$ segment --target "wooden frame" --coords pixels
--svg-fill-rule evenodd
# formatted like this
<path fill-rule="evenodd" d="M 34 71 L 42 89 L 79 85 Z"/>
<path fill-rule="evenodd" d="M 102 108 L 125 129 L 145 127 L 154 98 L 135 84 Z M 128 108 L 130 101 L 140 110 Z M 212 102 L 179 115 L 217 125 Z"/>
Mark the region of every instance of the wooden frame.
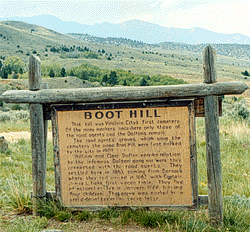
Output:
<path fill-rule="evenodd" d="M 71 104 L 70 107 L 76 107 L 77 102 L 81 104 L 102 102 L 141 101 L 157 100 L 186 99 L 192 98 L 196 103 L 195 116 L 205 116 L 206 138 L 207 165 L 208 187 L 208 210 L 211 226 L 223 226 L 223 208 L 222 189 L 221 166 L 220 151 L 219 128 L 220 102 L 218 96 L 224 95 L 241 94 L 249 88 L 244 82 L 229 82 L 217 83 L 216 68 L 216 51 L 209 45 L 204 49 L 203 53 L 204 83 L 200 84 L 169 86 L 131 87 L 96 88 L 88 89 L 54 90 L 44 89 L 41 80 L 41 63 L 39 58 L 33 55 L 29 59 L 29 90 L 15 91 L 17 90 L 7 91 L 1 95 L 1 99 L 7 103 L 30 103 L 31 141 L 32 151 L 33 203 L 33 214 L 38 216 L 39 202 L 45 200 L 47 196 L 54 195 L 46 192 L 46 160 L 47 138 L 47 124 L 46 120 L 50 120 L 50 108 L 52 104 Z M 207 203 L 207 196 L 198 196 L 198 204 L 202 204 Z M 54 144 L 58 144 L 58 136 L 55 128 L 53 129 L 54 137 Z M 195 149 L 195 141 L 192 140 L 191 149 L 193 153 Z M 54 152 L 57 153 L 59 148 L 58 146 L 54 146 Z M 55 162 L 59 162 L 56 157 Z M 195 121 L 192 116 L 191 120 Z"/>
<path fill-rule="evenodd" d="M 60 146 L 59 142 L 60 140 L 58 130 L 58 111 L 87 111 L 96 109 L 100 110 L 109 109 L 147 109 L 155 107 L 167 108 L 170 107 L 188 107 L 189 116 L 189 142 L 190 164 L 190 177 L 192 197 L 192 205 L 142 205 L 148 207 L 162 207 L 170 209 L 179 209 L 198 210 L 199 207 L 198 194 L 197 163 L 196 147 L 195 128 L 195 121 L 194 100 L 188 100 L 184 101 L 180 100 L 172 100 L 170 101 L 147 101 L 135 102 L 113 103 L 80 104 L 74 105 L 51 105 L 51 113 L 53 133 L 54 153 L 55 174 L 56 190 L 56 195 L 62 202 L 62 185 L 61 170 L 60 157 L 65 154 L 60 154 Z M 109 206 L 115 206 L 113 205 L 88 205 L 84 206 L 70 206 L 76 208 L 97 208 Z M 130 205 L 120 205 L 121 207 L 125 207 Z M 141 205 L 132 205 L 135 206 L 143 206 Z"/>

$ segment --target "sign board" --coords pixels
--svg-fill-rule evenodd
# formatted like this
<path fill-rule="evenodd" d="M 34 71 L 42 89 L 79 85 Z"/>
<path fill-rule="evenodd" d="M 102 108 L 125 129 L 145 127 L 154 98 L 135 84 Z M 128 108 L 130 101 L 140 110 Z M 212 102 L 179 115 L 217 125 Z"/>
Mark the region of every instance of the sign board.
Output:
<path fill-rule="evenodd" d="M 196 209 L 198 200 L 195 145 L 194 106 L 193 101 L 176 101 L 174 102 L 128 103 L 71 105 L 53 106 L 52 115 L 53 134 L 55 155 L 56 187 L 56 193 L 61 199 L 63 205 L 70 207 L 115 206 L 145 206 L 186 207 L 192 209 Z"/>

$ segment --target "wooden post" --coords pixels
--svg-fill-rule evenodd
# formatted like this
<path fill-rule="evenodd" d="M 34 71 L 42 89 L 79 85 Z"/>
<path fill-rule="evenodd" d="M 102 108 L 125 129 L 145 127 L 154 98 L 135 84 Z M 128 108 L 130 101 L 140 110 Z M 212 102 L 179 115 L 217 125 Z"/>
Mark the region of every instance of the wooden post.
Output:
<path fill-rule="evenodd" d="M 48 120 L 45 120 L 45 115 L 44 116 L 44 138 L 45 154 L 45 158 L 47 164 L 47 145 L 48 129 Z M 44 82 L 41 84 L 41 89 L 48 89 L 48 83 Z M 45 109 L 43 107 L 43 114 L 45 114 L 45 113 Z"/>
<path fill-rule="evenodd" d="M 43 108 L 43 104 L 30 104 L 30 115 L 31 135 L 32 157 L 32 167 L 33 189 L 33 214 L 36 216 L 40 215 L 38 211 L 41 201 L 45 199 L 46 195 L 46 154 L 45 147 L 46 149 L 45 141 L 44 136 L 45 138 L 45 132 Z M 29 89 L 33 91 L 33 97 L 36 98 L 36 90 L 39 90 L 41 87 L 41 63 L 39 57 L 31 56 L 29 60 Z"/>
<path fill-rule="evenodd" d="M 223 226 L 223 207 L 222 188 L 221 165 L 220 149 L 219 126 L 218 96 L 209 95 L 204 98 L 205 110 L 205 117 L 206 139 L 207 167 L 208 189 L 208 209 L 210 220 L 210 224 L 215 227 L 219 226 Z M 217 81 L 215 65 L 216 55 L 215 51 L 210 45 L 205 48 L 203 53 L 204 63 L 204 76 L 205 80 L 204 82 L 208 84 L 207 87 L 209 90 L 209 83 L 214 83 Z"/>

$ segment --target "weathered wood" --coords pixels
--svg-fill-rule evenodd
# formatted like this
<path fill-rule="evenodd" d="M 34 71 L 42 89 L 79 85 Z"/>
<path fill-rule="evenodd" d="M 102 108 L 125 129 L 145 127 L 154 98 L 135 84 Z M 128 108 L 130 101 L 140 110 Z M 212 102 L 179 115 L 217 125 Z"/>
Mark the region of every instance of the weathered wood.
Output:
<path fill-rule="evenodd" d="M 208 205 L 208 195 L 200 195 L 198 196 L 199 202 L 199 206 L 203 206 Z"/>
<path fill-rule="evenodd" d="M 195 117 L 205 117 L 205 111 L 204 102 L 204 98 L 198 98 L 196 99 L 195 100 Z M 219 95 L 218 100 L 219 116 L 222 116 L 222 96 L 221 98 Z"/>
<path fill-rule="evenodd" d="M 44 164 L 47 164 L 47 146 L 48 130 L 48 121 L 45 116 L 45 107 L 43 104 L 43 112 L 44 128 L 44 147 L 45 157 L 46 163 Z M 44 89 L 48 89 L 48 83 L 44 82 L 41 84 L 41 88 Z M 45 167 L 45 172 L 46 170 L 46 165 Z"/>
<path fill-rule="evenodd" d="M 36 217 L 38 214 L 38 209 L 40 202 L 41 199 L 45 197 L 46 193 L 46 156 L 44 138 L 44 125 L 43 112 L 43 108 L 42 104 L 30 104 L 30 117 L 31 135 L 32 157 L 32 169 L 33 187 L 33 191 L 34 195 L 33 200 L 33 213 Z"/>
<path fill-rule="evenodd" d="M 219 126 L 218 103 L 218 96 L 206 96 L 205 99 L 205 116 L 206 138 L 207 164 L 208 191 L 209 203 L 209 213 L 211 224 L 215 226 L 218 225 L 222 225 L 223 221 L 223 210 L 222 187 L 221 164 L 220 149 Z"/>
<path fill-rule="evenodd" d="M 150 101 L 151 102 L 130 103 L 105 103 L 95 104 L 81 105 L 81 108 L 77 105 L 77 110 L 74 106 L 64 105 L 60 105 L 52 106 L 51 111 L 52 127 L 53 137 L 54 151 L 55 167 L 55 171 L 56 193 L 57 197 L 63 201 L 62 196 L 66 197 L 65 196 L 68 189 L 65 189 L 65 179 L 62 179 L 63 175 L 65 178 L 65 167 L 67 170 L 67 162 L 65 162 L 64 154 L 60 153 L 64 150 L 62 146 L 67 146 L 67 138 L 65 141 L 63 138 L 64 136 L 62 131 L 65 131 L 62 127 L 62 119 L 61 115 L 64 110 L 67 115 L 66 118 L 70 117 L 72 121 L 76 122 L 77 121 L 74 117 L 74 113 L 78 112 L 82 110 L 82 115 L 84 115 L 84 110 L 89 109 L 87 110 L 92 110 L 96 109 L 100 110 L 105 109 L 123 109 L 124 111 L 130 109 L 138 109 L 142 110 L 144 108 L 148 110 L 152 107 L 161 108 L 166 111 L 166 107 L 170 107 L 168 111 L 173 110 L 174 107 L 180 107 L 179 110 L 184 106 L 188 106 L 189 112 L 186 111 L 186 123 L 187 121 L 185 132 L 187 132 L 186 136 L 186 151 L 190 150 L 190 155 L 191 156 L 186 156 L 188 164 L 188 166 L 191 161 L 191 168 L 188 172 L 188 176 L 191 177 L 191 183 L 193 184 L 187 186 L 192 186 L 190 195 L 192 191 L 192 197 L 186 195 L 186 197 L 190 199 L 189 205 L 160 205 L 154 203 L 154 207 L 159 207 L 180 208 L 192 210 L 197 210 L 198 206 L 198 184 L 197 177 L 192 178 L 192 175 L 195 174 L 197 176 L 196 159 L 196 153 L 195 138 L 192 137 L 195 133 L 195 122 L 193 100 L 183 101 L 178 101 L 168 101 L 170 102 L 163 101 L 159 103 L 158 101 L 154 102 Z M 83 206 L 85 205 L 77 206 L 82 207 L 89 207 L 89 205 Z M 63 206 L 68 205 L 65 202 Z M 68 111 L 72 111 L 70 115 Z M 139 205 L 143 205 L 141 201 Z M 71 204 L 70 203 L 71 207 L 75 204 Z M 185 172 L 184 169 L 183 167 L 182 171 Z M 191 120 L 190 124 L 188 121 Z M 137 122 L 140 120 L 138 118 Z M 88 143 L 89 147 L 91 145 Z M 68 156 L 67 158 L 71 160 Z M 117 180 L 117 185 L 119 182 Z M 191 204 L 192 200 L 194 202 Z M 191 144 L 192 148 L 190 149 Z"/>
<path fill-rule="evenodd" d="M 52 117 L 51 116 L 52 125 L 53 143 L 54 162 L 55 172 L 55 189 L 56 197 L 59 199 L 61 199 L 61 178 L 60 162 L 59 147 L 59 143 L 58 128 L 57 115 L 57 111 L 52 107 L 51 111 Z"/>
<path fill-rule="evenodd" d="M 209 95 L 211 96 L 205 96 L 204 100 L 205 108 L 205 118 L 206 140 L 207 168 L 208 188 L 208 199 L 209 205 L 208 209 L 210 221 L 211 226 L 223 226 L 223 207 L 222 188 L 221 165 L 220 148 L 219 125 L 218 96 Z M 216 61 L 215 52 L 209 45 L 204 52 L 209 54 L 203 58 L 205 58 L 204 64 L 205 64 L 204 70 L 205 82 L 210 84 L 208 85 L 212 85 L 216 80 L 215 59 Z"/>
<path fill-rule="evenodd" d="M 30 121 L 31 135 L 32 157 L 32 167 L 33 189 L 34 194 L 33 199 L 33 213 L 35 216 L 39 216 L 39 208 L 41 201 L 45 199 L 46 195 L 46 146 L 44 137 L 45 135 L 44 128 L 45 130 L 44 119 L 43 104 L 30 104 Z M 30 61 L 29 66 L 29 77 L 30 89 L 35 90 L 41 87 L 41 73 L 40 60 L 32 56 L 29 61 Z M 30 92 L 36 93 L 36 91 L 32 91 Z"/>
<path fill-rule="evenodd" d="M 48 125 L 48 121 L 45 116 L 45 111 L 46 113 L 45 108 L 45 107 L 43 104 L 44 123 L 44 138 L 45 152 L 45 156 L 47 161 L 47 139 Z M 48 89 L 48 83 L 44 82 L 42 82 L 41 85 L 41 89 Z"/>
<path fill-rule="evenodd" d="M 205 117 L 204 99 L 205 98 L 196 98 L 198 99 L 194 99 L 195 115 L 195 117 Z M 46 120 L 51 120 L 51 107 L 50 109 L 49 105 L 44 105 L 44 116 Z M 219 95 L 219 101 L 218 105 L 219 109 L 219 116 L 222 116 L 222 99 Z M 174 101 L 176 99 L 171 99 L 171 101 Z M 166 101 L 164 100 L 157 100 L 160 101 Z M 149 102 L 148 99 L 147 102 Z M 83 104 L 85 104 L 84 102 Z"/>
<path fill-rule="evenodd" d="M 32 90 L 37 90 L 41 89 L 41 83 L 42 79 L 41 70 L 41 62 L 39 58 L 39 57 L 32 55 L 31 56 L 29 60 L 29 89 Z"/>
<path fill-rule="evenodd" d="M 222 82 L 224 83 L 206 84 L 191 84 L 187 85 L 165 86 L 136 87 L 118 87 L 73 89 L 47 89 L 35 91 L 23 90 L 9 90 L 2 94 L 0 98 L 7 103 L 32 103 L 55 104 L 76 103 L 99 102 L 104 101 L 108 102 L 115 101 L 121 101 L 144 100 L 171 98 L 200 97 L 211 95 L 243 94 L 242 93 L 249 88 L 244 82 Z"/>
<path fill-rule="evenodd" d="M 213 49 L 211 45 L 210 45 L 206 47 L 203 52 L 203 60 L 204 78 L 204 82 L 207 83 L 213 83 L 217 82 L 216 65 L 216 53 L 215 49 Z"/>
<path fill-rule="evenodd" d="M 189 115 L 190 133 L 190 152 L 191 158 L 190 156 L 191 173 L 191 177 L 193 188 L 193 195 L 194 199 L 193 199 L 195 207 L 198 211 L 199 207 L 198 190 L 198 178 L 197 161 L 197 157 L 196 140 L 196 136 L 195 117 L 195 111 L 194 102 L 192 102 L 192 107 L 189 107 Z"/>

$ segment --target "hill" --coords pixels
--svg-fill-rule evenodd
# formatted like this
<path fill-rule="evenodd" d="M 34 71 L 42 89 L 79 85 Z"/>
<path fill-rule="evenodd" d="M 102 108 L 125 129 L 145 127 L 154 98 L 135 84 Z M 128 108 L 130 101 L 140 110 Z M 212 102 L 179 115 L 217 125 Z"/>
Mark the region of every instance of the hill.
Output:
<path fill-rule="evenodd" d="M 180 43 L 161 43 L 152 45 L 144 43 L 140 41 L 117 38 L 105 38 L 95 37 L 84 34 L 62 34 L 43 27 L 32 24 L 28 24 L 23 22 L 8 21 L 6 22 L 0 22 L 0 60 L 4 63 L 6 58 L 10 56 L 15 56 L 20 57 L 25 64 L 25 71 L 27 71 L 27 65 L 30 54 L 35 52 L 41 58 L 43 70 L 47 70 L 47 76 L 50 69 L 61 69 L 63 66 L 67 72 L 74 67 L 78 67 L 83 64 L 89 64 L 107 70 L 117 70 L 121 69 L 136 74 L 142 74 L 151 76 L 156 75 L 168 75 L 177 78 L 183 79 L 190 83 L 203 82 L 203 75 L 202 52 L 207 44 L 191 45 Z M 250 45 L 228 44 L 212 44 L 217 51 L 218 56 L 217 69 L 219 81 L 223 81 L 242 80 L 248 83 L 250 78 L 241 74 L 246 70 L 249 70 L 250 64 L 249 57 Z"/>
<path fill-rule="evenodd" d="M 227 43 L 234 44 L 232 43 L 243 44 L 250 44 L 250 37 L 240 34 L 225 34 L 213 32 L 202 28 L 183 29 L 170 27 L 165 27 L 155 24 L 143 21 L 137 20 L 131 20 L 121 23 L 117 24 L 107 23 L 108 22 L 101 23 L 97 23 L 92 25 L 88 25 L 70 21 L 64 21 L 54 16 L 50 15 L 39 15 L 41 16 L 25 17 L 17 17 L 9 18 L 8 20 L 22 21 L 28 23 L 39 25 L 64 34 L 69 33 L 77 33 L 88 34 L 94 36 L 107 38 L 108 37 L 126 38 L 132 40 L 136 40 L 141 41 L 145 43 L 153 44 L 165 42 L 174 42 L 190 44 L 215 43 Z"/>
<path fill-rule="evenodd" d="M 7 21 L 5 22 L 0 22 L 0 51 L 1 55 L 6 57 L 15 55 L 20 57 L 24 60 L 28 61 L 27 60 L 30 54 L 35 51 L 38 54 L 45 59 L 44 56 L 46 53 L 46 47 L 60 46 L 64 44 L 67 45 L 73 44 L 82 46 L 87 44 L 82 41 L 80 41 L 70 36 L 59 33 L 43 27 L 32 24 L 28 24 L 23 22 L 15 21 Z"/>

